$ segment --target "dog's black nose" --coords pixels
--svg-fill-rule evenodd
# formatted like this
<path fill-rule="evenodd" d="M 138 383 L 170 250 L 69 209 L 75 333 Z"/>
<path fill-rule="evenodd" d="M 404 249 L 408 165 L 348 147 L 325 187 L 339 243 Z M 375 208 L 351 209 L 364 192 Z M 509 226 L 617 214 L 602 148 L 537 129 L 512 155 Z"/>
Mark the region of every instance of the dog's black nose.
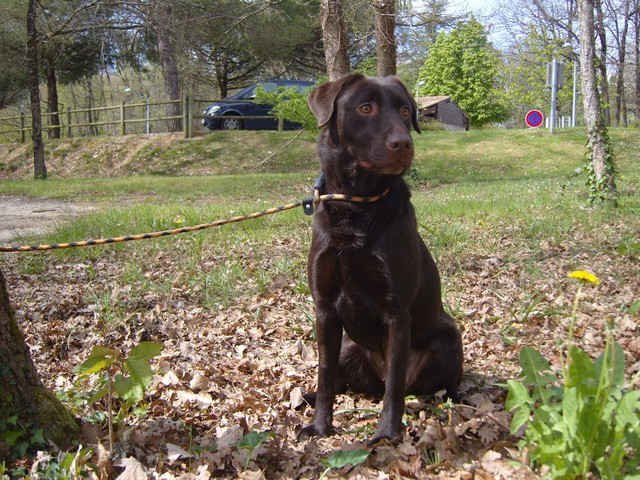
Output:
<path fill-rule="evenodd" d="M 407 150 L 412 148 L 412 142 L 411 138 L 407 133 L 403 132 L 394 132 L 389 135 L 386 141 L 386 148 L 390 151 L 394 152 L 403 150 Z"/>

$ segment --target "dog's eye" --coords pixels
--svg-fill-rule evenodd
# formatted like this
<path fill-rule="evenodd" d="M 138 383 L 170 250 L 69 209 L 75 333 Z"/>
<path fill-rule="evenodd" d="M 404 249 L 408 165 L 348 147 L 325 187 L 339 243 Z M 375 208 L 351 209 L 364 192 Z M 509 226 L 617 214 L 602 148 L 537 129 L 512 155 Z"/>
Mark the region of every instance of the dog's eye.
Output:
<path fill-rule="evenodd" d="M 374 109 L 373 105 L 369 103 L 364 103 L 357 108 L 360 113 L 364 115 L 370 115 L 373 113 Z"/>
<path fill-rule="evenodd" d="M 408 106 L 404 106 L 400 108 L 399 112 L 402 117 L 406 119 L 410 118 L 411 114 L 411 111 L 409 107 Z"/>

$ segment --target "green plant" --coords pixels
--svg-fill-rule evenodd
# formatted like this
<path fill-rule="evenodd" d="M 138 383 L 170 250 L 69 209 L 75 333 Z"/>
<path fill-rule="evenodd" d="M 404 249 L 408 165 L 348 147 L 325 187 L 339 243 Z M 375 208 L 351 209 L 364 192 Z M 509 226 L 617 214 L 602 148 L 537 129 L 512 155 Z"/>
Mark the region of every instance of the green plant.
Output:
<path fill-rule="evenodd" d="M 599 179 L 595 172 L 593 161 L 593 147 L 590 140 L 594 135 L 594 131 L 589 131 L 585 158 L 586 162 L 584 169 L 587 175 L 586 184 L 589 191 L 589 197 L 590 203 L 601 203 L 607 201 L 615 205 L 617 204 L 615 186 L 615 178 L 617 174 L 611 141 L 606 127 L 602 125 L 593 128 L 598 130 L 604 144 L 605 154 L 604 163 L 604 168 Z M 614 185 L 612 189 L 610 185 Z"/>
<path fill-rule="evenodd" d="M 280 120 L 287 120 L 301 124 L 305 130 L 311 131 L 315 131 L 317 127 L 315 118 L 307 106 L 307 100 L 308 92 L 304 93 L 294 88 L 286 88 L 280 87 L 271 92 L 266 92 L 263 87 L 258 87 L 256 94 L 256 102 L 260 103 L 274 105 L 270 113 L 275 116 Z"/>
<path fill-rule="evenodd" d="M 153 374 L 149 361 L 160 353 L 163 347 L 161 343 L 153 342 L 141 342 L 131 350 L 128 356 L 124 356 L 117 350 L 111 348 L 95 346 L 88 358 L 76 369 L 81 376 L 100 375 L 100 386 L 89 402 L 94 403 L 106 398 L 107 408 L 110 448 L 112 452 L 114 396 L 120 400 L 120 407 L 114 421 L 122 421 L 143 400 L 146 389 L 151 382 Z"/>
<path fill-rule="evenodd" d="M 7 418 L 0 418 L 0 444 L 4 444 L 9 450 L 12 457 L 17 458 L 24 456 L 28 451 L 36 447 L 41 447 L 47 445 L 41 429 L 34 429 L 32 425 L 22 425 L 17 416 L 12 416 Z"/>
<path fill-rule="evenodd" d="M 238 448 L 247 450 L 248 452 L 247 458 L 245 464 L 246 469 L 253 456 L 255 451 L 266 441 L 270 439 L 276 437 L 274 433 L 270 431 L 259 432 L 251 431 L 244 435 L 242 439 L 238 442 L 237 446 Z"/>
<path fill-rule="evenodd" d="M 48 454 L 39 455 L 31 469 L 33 474 L 32 478 L 46 480 L 73 480 L 81 478 L 94 478 L 98 470 L 96 466 L 89 461 L 93 455 L 93 450 L 79 446 L 76 452 L 59 452 L 56 457 L 52 457 Z"/>
<path fill-rule="evenodd" d="M 561 373 L 552 370 L 550 362 L 534 349 L 527 347 L 520 352 L 522 380 L 509 380 L 506 408 L 514 413 L 510 428 L 514 434 L 526 427 L 519 447 L 529 449 L 530 458 L 536 466 L 546 465 L 550 470 L 550 477 L 556 479 L 582 479 L 594 474 L 603 479 L 639 479 L 638 475 L 632 475 L 640 466 L 640 391 L 624 389 L 624 351 L 613 339 L 612 328 L 608 328 L 604 352 L 594 361 L 577 346 L 570 343 Z M 579 271 L 569 275 L 597 285 L 599 279 L 589 272 Z M 571 343 L 579 293 L 578 289 L 569 336 Z"/>
<path fill-rule="evenodd" d="M 429 49 L 429 53 L 418 74 L 418 95 L 448 95 L 466 112 L 472 125 L 479 126 L 492 122 L 507 119 L 508 113 L 501 94 L 495 86 L 502 64 L 499 56 L 488 40 L 486 31 L 480 22 L 472 17 L 467 20 L 459 22 L 451 32 L 439 34 L 435 42 Z"/>
<path fill-rule="evenodd" d="M 319 478 L 324 479 L 329 471 L 333 469 L 340 469 L 348 465 L 356 466 L 363 463 L 368 457 L 370 452 L 365 449 L 357 449 L 353 450 L 340 450 L 335 452 L 327 458 L 322 460 L 321 462 L 326 468 Z"/>

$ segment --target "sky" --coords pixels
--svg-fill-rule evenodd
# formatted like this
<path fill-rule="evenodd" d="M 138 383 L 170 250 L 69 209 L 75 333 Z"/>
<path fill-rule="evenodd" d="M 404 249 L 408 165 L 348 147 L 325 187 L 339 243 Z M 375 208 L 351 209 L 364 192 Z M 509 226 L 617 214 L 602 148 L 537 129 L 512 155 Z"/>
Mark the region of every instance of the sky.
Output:
<path fill-rule="evenodd" d="M 479 21 L 488 27 L 489 35 L 489 39 L 497 49 L 504 45 L 506 41 L 505 32 L 499 30 L 492 21 L 492 15 L 497 8 L 499 0 L 449 0 L 449 11 L 454 14 L 467 13 L 473 13 Z"/>
<path fill-rule="evenodd" d="M 450 8 L 452 12 L 466 12 L 470 11 L 475 14 L 479 16 L 485 16 L 489 14 L 495 6 L 496 2 L 495 0 L 450 0 Z"/>

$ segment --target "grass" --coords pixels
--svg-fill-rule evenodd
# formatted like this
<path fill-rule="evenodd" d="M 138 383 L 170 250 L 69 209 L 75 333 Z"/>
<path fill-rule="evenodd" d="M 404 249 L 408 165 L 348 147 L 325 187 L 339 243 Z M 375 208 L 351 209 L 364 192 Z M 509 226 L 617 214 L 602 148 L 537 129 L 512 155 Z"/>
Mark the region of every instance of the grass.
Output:
<path fill-rule="evenodd" d="M 443 266 L 445 279 L 464 267 L 465 262 L 477 256 L 499 255 L 504 261 L 526 257 L 522 267 L 534 278 L 545 274 L 536 268 L 536 261 L 544 255 L 541 243 L 554 245 L 572 237 L 585 250 L 601 248 L 578 240 L 602 236 L 604 225 L 621 225 L 607 241 L 623 255 L 637 255 L 640 205 L 637 189 L 640 176 L 634 157 L 640 146 L 637 132 L 630 130 L 612 130 L 619 165 L 620 208 L 589 208 L 583 177 L 575 173 L 582 163 L 584 134 L 578 130 L 566 130 L 552 136 L 542 131 L 481 130 L 464 133 L 430 131 L 416 137 L 416 160 L 409 179 L 414 191 L 413 199 L 421 232 L 435 257 Z M 203 162 L 202 156 L 233 157 L 222 153 L 225 148 L 237 153 L 240 144 L 249 151 L 275 149 L 276 133 L 233 132 L 227 139 L 212 135 L 196 141 L 181 140 L 141 161 L 164 174 L 106 178 L 52 178 L 46 181 L 22 180 L 0 181 L 0 193 L 64 199 L 75 202 L 98 202 L 99 210 L 62 226 L 43 240 L 60 242 L 173 228 L 256 211 L 307 196 L 316 171 L 315 164 L 294 163 L 290 155 L 272 160 L 273 173 L 254 173 L 242 164 L 221 169 L 235 173 L 210 176 L 175 176 L 181 159 L 190 158 L 192 163 Z M 257 220 L 168 239 L 55 253 L 55 258 L 95 259 L 105 255 L 117 257 L 122 264 L 122 284 L 134 283 L 140 292 L 152 287 L 164 292 L 182 283 L 198 292 L 204 306 L 226 305 L 239 295 L 264 292 L 285 278 L 298 291 L 305 292 L 304 266 L 309 237 L 310 219 L 296 210 Z M 180 266 L 173 279 L 156 279 L 146 274 L 148 259 L 161 258 L 168 251 Z M 38 271 L 44 267 L 34 257 L 23 256 L 22 271 Z M 309 139 L 303 137 L 301 149 L 308 150 Z M 505 245 L 506 236 L 513 240 Z"/>

